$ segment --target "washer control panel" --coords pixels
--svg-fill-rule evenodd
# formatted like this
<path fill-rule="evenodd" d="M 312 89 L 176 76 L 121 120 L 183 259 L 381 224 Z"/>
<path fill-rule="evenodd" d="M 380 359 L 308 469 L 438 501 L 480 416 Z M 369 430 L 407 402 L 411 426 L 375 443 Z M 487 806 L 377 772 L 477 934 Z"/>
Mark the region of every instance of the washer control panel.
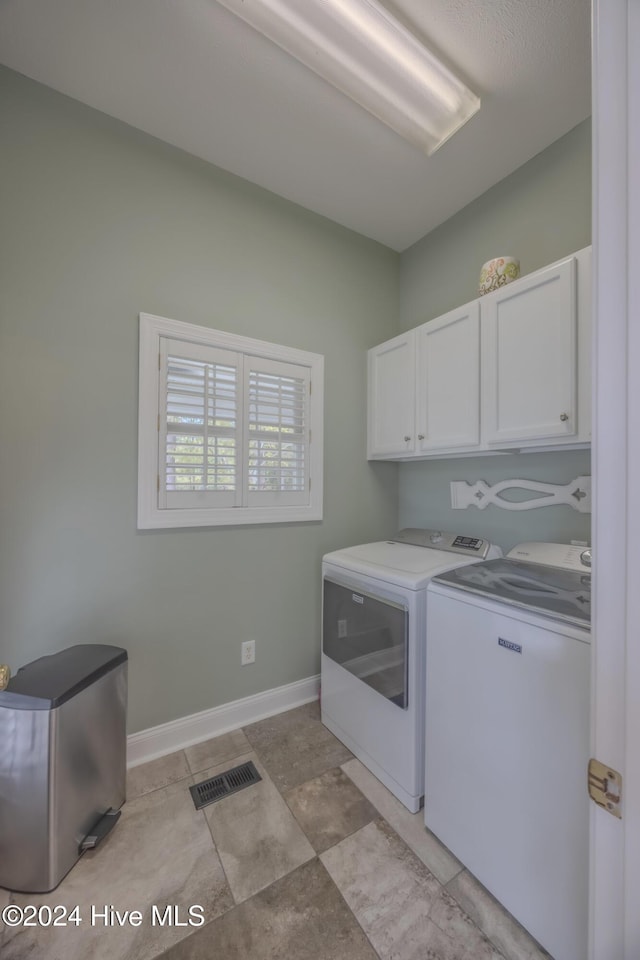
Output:
<path fill-rule="evenodd" d="M 547 542 L 524 542 L 516 546 L 508 553 L 507 557 L 575 571 L 590 571 L 591 565 L 591 549 L 581 545 L 566 544 Z"/>

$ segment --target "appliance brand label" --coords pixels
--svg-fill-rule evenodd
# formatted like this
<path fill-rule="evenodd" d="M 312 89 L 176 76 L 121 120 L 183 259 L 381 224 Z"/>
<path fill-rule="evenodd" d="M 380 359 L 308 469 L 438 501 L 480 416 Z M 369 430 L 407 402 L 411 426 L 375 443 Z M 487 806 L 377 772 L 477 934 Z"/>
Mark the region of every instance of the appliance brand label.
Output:
<path fill-rule="evenodd" d="M 499 637 L 498 640 L 499 645 L 511 651 L 521 654 L 522 652 L 522 646 L 518 644 L 512 642 Z"/>
<path fill-rule="evenodd" d="M 364 603 L 364 598 L 361 596 L 354 593 L 353 595 L 352 593 L 352 600 L 357 603 L 362 604 Z"/>

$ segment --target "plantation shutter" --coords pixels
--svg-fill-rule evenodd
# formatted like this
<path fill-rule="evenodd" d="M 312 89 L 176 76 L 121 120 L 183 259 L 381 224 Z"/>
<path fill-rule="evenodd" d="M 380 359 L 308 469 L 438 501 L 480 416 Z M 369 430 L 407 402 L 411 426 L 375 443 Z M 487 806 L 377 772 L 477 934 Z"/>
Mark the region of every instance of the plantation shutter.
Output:
<path fill-rule="evenodd" d="M 289 505 L 304 505 L 309 503 L 310 449 L 309 407 L 310 395 L 310 372 L 308 367 L 251 356 L 244 356 L 244 378 L 246 455 L 245 488 L 248 505 L 270 504 Z"/>
<path fill-rule="evenodd" d="M 240 503 L 242 470 L 241 457 L 240 362 L 237 353 L 190 342 L 160 338 L 159 490 L 159 507 L 180 508 L 196 506 L 233 506 Z"/>
<path fill-rule="evenodd" d="M 322 355 L 205 327 L 140 313 L 138 439 L 138 529 L 303 522 L 323 519 L 323 359 Z"/>

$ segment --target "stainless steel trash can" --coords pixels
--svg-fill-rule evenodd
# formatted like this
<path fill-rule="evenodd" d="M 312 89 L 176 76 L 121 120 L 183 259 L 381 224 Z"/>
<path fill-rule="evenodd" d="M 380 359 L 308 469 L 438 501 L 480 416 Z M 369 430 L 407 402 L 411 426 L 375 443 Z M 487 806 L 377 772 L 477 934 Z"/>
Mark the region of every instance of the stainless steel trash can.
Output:
<path fill-rule="evenodd" d="M 88 847 L 95 847 L 116 821 L 125 798 L 126 755 L 127 651 L 114 645 L 77 645 L 35 661 L 20 669 L 0 695 L 0 887 L 20 892 L 48 892 L 56 887 Z"/>

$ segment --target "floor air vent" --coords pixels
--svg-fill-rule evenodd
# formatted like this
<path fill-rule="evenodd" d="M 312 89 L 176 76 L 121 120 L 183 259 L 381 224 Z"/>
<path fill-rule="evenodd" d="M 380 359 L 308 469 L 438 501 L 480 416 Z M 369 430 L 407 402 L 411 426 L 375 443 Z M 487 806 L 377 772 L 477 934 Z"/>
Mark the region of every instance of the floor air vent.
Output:
<path fill-rule="evenodd" d="M 253 784 L 258 783 L 262 779 L 251 760 L 241 765 L 231 769 L 215 777 L 194 785 L 189 788 L 194 802 L 195 808 L 198 809 L 237 792 Z"/>

